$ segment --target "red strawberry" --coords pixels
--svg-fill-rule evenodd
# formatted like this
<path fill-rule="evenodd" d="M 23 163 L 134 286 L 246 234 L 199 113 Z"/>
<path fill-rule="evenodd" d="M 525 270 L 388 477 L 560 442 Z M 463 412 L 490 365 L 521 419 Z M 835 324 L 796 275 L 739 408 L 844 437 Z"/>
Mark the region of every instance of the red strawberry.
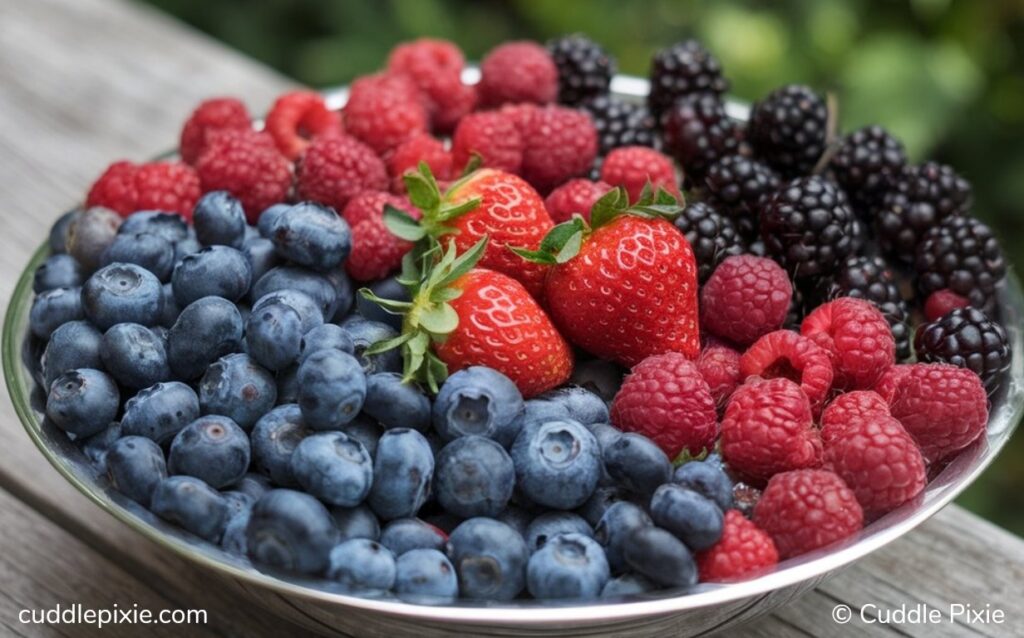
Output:
<path fill-rule="evenodd" d="M 405 362 L 405 379 L 425 382 L 434 392 L 449 372 L 476 365 L 491 367 L 512 379 L 525 397 L 531 397 L 564 383 L 571 375 L 573 362 L 571 350 L 540 306 L 519 282 L 501 273 L 475 266 L 485 252 L 487 240 L 482 240 L 460 255 L 454 239 L 450 239 L 448 249 L 436 264 L 438 249 L 420 250 L 420 259 L 406 259 L 400 281 L 413 284 L 412 302 L 397 302 L 379 299 L 366 289 L 360 293 L 391 311 L 405 314 L 403 335 L 374 346 L 366 352 L 371 353 L 401 346 Z M 427 262 L 426 267 L 417 267 L 418 260 Z"/>
<path fill-rule="evenodd" d="M 697 268 L 691 247 L 679 230 L 663 217 L 679 213 L 675 198 L 661 190 L 656 197 L 647 190 L 638 203 L 629 208 L 627 191 L 618 187 L 597 201 L 591 213 L 591 225 L 578 217 L 555 227 L 543 241 L 539 251 L 517 250 L 525 259 L 552 266 L 545 284 L 545 296 L 548 309 L 559 328 L 573 343 L 598 356 L 632 366 L 649 356 L 669 352 L 680 352 L 693 360 L 700 351 L 697 312 Z"/>

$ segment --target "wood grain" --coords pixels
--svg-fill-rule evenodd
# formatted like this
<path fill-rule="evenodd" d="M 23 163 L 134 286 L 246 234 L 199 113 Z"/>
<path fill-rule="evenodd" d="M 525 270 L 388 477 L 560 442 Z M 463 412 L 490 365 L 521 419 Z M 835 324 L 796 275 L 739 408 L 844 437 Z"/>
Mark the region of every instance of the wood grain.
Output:
<path fill-rule="evenodd" d="M 217 93 L 244 96 L 254 114 L 264 110 L 289 81 L 158 13 L 125 2 L 98 0 L 35 0 L 31 2 L 0 2 L 0 191 L 5 199 L 0 211 L 0 299 L 9 298 L 15 279 L 59 213 L 80 199 L 91 180 L 114 158 L 144 159 L 175 145 L 181 121 L 200 99 Z M 95 507 L 51 469 L 23 432 L 4 392 L 0 399 L 0 489 L 0 604 L 0 624 L 7 635 L 121 635 L 78 628 L 27 628 L 12 621 L 12 612 L 34 602 L 90 600 L 100 607 L 104 601 L 123 600 L 125 593 L 151 607 L 202 607 L 210 610 L 210 626 L 191 635 L 299 636 L 301 630 L 248 603 L 237 592 L 191 564 L 156 547 Z M 990 636 L 1024 635 L 1024 611 L 1018 607 L 1024 575 L 1024 542 L 958 508 L 951 506 L 913 533 L 863 561 L 782 610 L 728 634 L 743 637 L 897 635 L 926 636 L 981 635 Z M 871 602 L 884 608 L 921 602 L 944 609 L 951 602 L 1001 606 L 1009 614 L 1005 625 L 983 627 L 958 625 L 885 627 L 854 622 L 841 626 L 830 620 L 831 609 L 841 601 L 856 610 Z"/>

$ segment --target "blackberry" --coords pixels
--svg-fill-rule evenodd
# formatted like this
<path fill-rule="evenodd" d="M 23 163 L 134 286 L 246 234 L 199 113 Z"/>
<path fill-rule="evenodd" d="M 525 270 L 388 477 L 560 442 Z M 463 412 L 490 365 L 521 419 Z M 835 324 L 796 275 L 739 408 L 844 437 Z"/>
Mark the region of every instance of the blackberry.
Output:
<path fill-rule="evenodd" d="M 825 299 L 830 300 L 845 296 L 863 299 L 871 302 L 879 309 L 890 325 L 896 344 L 896 354 L 898 362 L 908 360 L 911 354 L 911 331 L 908 323 L 909 315 L 909 307 L 902 295 L 896 274 L 881 257 L 856 256 L 847 259 L 830 282 L 825 293 Z"/>
<path fill-rule="evenodd" d="M 867 126 L 844 136 L 829 164 L 832 174 L 839 185 L 845 190 L 853 205 L 859 209 L 868 210 L 877 205 L 896 177 L 906 164 L 907 160 L 903 144 L 879 126 Z"/>
<path fill-rule="evenodd" d="M 968 307 L 954 310 L 935 321 L 919 327 L 913 344 L 919 361 L 931 363 L 946 363 L 969 369 L 979 375 L 990 395 L 999 387 L 1002 375 L 1010 368 L 1011 352 L 1006 332 L 1003 327 L 977 308 Z"/>
<path fill-rule="evenodd" d="M 758 212 L 768 196 L 778 189 L 780 182 L 778 175 L 763 162 L 740 155 L 730 155 L 720 159 L 709 167 L 704 182 L 709 199 L 725 214 L 732 218 L 741 234 L 748 239 L 758 235 Z"/>
<path fill-rule="evenodd" d="M 918 286 L 923 300 L 933 292 L 946 288 L 968 299 L 972 305 L 991 315 L 995 315 L 997 287 L 1006 276 L 1006 263 L 1000 246 L 991 229 L 978 219 L 967 216 L 955 216 L 946 219 L 928 231 L 918 245 L 915 258 L 915 268 Z"/>
<path fill-rule="evenodd" d="M 667 111 L 678 98 L 698 93 L 723 94 L 729 89 L 729 83 L 722 75 L 720 62 L 696 40 L 686 39 L 657 52 L 652 60 L 648 101 L 651 112 L 658 116 Z"/>
<path fill-rule="evenodd" d="M 549 42 L 547 48 L 557 68 L 559 89 L 558 102 L 569 105 L 576 105 L 587 98 L 607 93 L 611 79 L 615 72 L 615 62 L 601 46 L 580 33 L 561 37 Z"/>
<path fill-rule="evenodd" d="M 967 214 L 971 201 L 971 185 L 948 166 L 932 162 L 904 167 L 882 199 L 880 206 L 876 213 L 876 225 L 882 249 L 908 264 L 913 260 L 917 244 L 928 230 L 949 217 Z"/>
<path fill-rule="evenodd" d="M 825 101 L 810 88 L 800 85 L 787 85 L 777 89 L 753 106 L 747 130 L 748 139 L 756 154 L 765 160 L 785 177 L 792 177 L 809 173 L 819 160 L 826 147 L 828 120 L 828 111 Z"/>
<path fill-rule="evenodd" d="M 761 235 L 769 251 L 796 279 L 827 276 L 834 272 L 854 250 L 854 217 L 844 193 L 836 186 L 819 175 L 792 179 L 772 195 L 761 210 L 760 225 Z"/>
<path fill-rule="evenodd" d="M 738 124 L 727 115 L 723 104 L 717 95 L 710 94 L 698 94 L 680 98 L 664 116 L 663 125 L 664 140 L 667 148 L 684 169 L 690 181 L 701 179 L 709 166 L 724 156 L 735 154 L 739 149 L 742 133 Z"/>
<path fill-rule="evenodd" d="M 744 243 L 731 219 L 723 215 L 705 202 L 697 202 L 687 206 L 675 220 L 675 225 L 683 233 L 693 249 L 698 266 L 698 275 L 701 285 L 705 282 L 719 263 L 729 256 L 742 254 L 744 250 Z"/>
<path fill-rule="evenodd" d="M 655 132 L 655 119 L 644 105 L 608 95 L 601 95 L 584 101 L 579 107 L 591 115 L 597 130 L 600 154 L 604 155 L 616 148 L 624 146 L 645 146 L 660 149 L 660 141 Z"/>

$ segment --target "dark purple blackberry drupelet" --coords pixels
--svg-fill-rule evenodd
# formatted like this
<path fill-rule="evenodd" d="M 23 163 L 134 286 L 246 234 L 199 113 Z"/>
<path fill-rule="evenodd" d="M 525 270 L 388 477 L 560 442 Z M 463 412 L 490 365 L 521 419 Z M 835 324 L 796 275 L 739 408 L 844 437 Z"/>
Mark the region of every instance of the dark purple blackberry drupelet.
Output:
<path fill-rule="evenodd" d="M 711 165 L 723 157 L 737 153 L 740 147 L 742 132 L 738 124 L 727 115 L 723 103 L 717 95 L 705 93 L 685 96 L 676 101 L 663 115 L 662 124 L 666 148 L 683 167 L 689 181 L 699 181 Z"/>
<path fill-rule="evenodd" d="M 898 361 L 907 361 L 911 354 L 911 330 L 909 324 L 909 308 L 901 293 L 895 272 L 882 257 L 855 256 L 847 259 L 839 269 L 825 293 L 825 297 L 829 300 L 844 296 L 856 297 L 870 301 L 880 310 L 890 324 L 896 344 L 896 356 Z"/>
<path fill-rule="evenodd" d="M 742 254 L 745 250 L 744 243 L 731 218 L 721 214 L 709 204 L 702 202 L 697 202 L 686 207 L 682 213 L 674 220 L 674 224 L 684 235 L 693 249 L 698 266 L 698 279 L 703 284 L 721 261 L 730 256 Z"/>
<path fill-rule="evenodd" d="M 780 179 L 777 173 L 762 161 L 740 155 L 730 155 L 720 159 L 709 167 L 704 180 L 704 184 L 709 201 L 722 213 L 732 218 L 738 230 L 744 238 L 753 239 L 758 235 L 759 223 L 759 211 L 765 200 L 780 186 Z"/>
<path fill-rule="evenodd" d="M 756 154 L 776 169 L 785 177 L 793 177 L 809 173 L 819 160 L 824 152 L 827 140 L 828 110 L 824 99 L 808 87 L 800 85 L 787 85 L 777 89 L 753 106 L 747 129 L 748 139 Z"/>
<path fill-rule="evenodd" d="M 684 96 L 705 93 L 720 95 L 729 90 L 729 82 L 723 78 L 720 62 L 696 40 L 687 39 L 659 51 L 652 59 L 650 78 L 651 86 L 648 101 L 651 111 L 656 115 L 660 115 L 669 109 L 677 99 Z"/>
<path fill-rule="evenodd" d="M 661 150 L 661 141 L 656 132 L 656 120 L 645 105 L 609 95 L 599 95 L 583 102 L 579 107 L 591 115 L 598 135 L 599 153 L 604 155 L 616 148 L 624 146 L 647 146 Z"/>
<path fill-rule="evenodd" d="M 582 34 L 571 34 L 551 41 L 547 44 L 547 48 L 558 70 L 558 101 L 563 104 L 576 106 L 585 99 L 607 93 L 611 79 L 616 70 L 615 60 L 598 44 Z"/>
<path fill-rule="evenodd" d="M 844 136 L 828 166 L 837 183 L 844 189 L 854 206 L 860 210 L 866 211 L 877 205 L 907 162 L 903 144 L 880 126 L 867 126 Z"/>
<path fill-rule="evenodd" d="M 998 241 L 990 228 L 980 220 L 966 216 L 954 216 L 946 219 L 926 232 L 917 247 L 914 263 L 919 291 L 923 299 L 937 290 L 948 289 L 968 299 L 972 305 L 993 316 L 996 309 L 996 291 L 1006 274 L 1006 262 Z"/>
<path fill-rule="evenodd" d="M 929 363 L 946 363 L 969 369 L 978 374 L 990 394 L 998 390 L 1003 374 L 1008 370 L 1011 359 L 1011 352 L 1007 335 L 1003 327 L 977 308 L 969 307 L 953 310 L 937 320 L 920 326 L 914 340 L 918 361 Z"/>

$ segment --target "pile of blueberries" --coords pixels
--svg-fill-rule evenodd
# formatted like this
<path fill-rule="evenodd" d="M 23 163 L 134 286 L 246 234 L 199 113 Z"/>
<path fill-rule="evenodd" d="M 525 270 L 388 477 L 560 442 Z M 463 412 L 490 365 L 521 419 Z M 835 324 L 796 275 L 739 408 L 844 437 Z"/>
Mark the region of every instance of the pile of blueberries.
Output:
<path fill-rule="evenodd" d="M 356 297 L 343 267 L 352 239 L 345 221 L 319 204 L 277 205 L 262 213 L 257 227 L 248 226 L 240 203 L 225 192 L 211 192 L 198 201 L 191 226 L 179 215 L 143 210 L 124 219 L 100 207 L 67 214 L 51 232 L 52 255 L 37 269 L 30 324 L 35 376 L 46 395 L 45 418 L 74 441 L 115 489 L 160 517 L 259 566 L 326 578 L 345 592 L 440 604 L 459 598 L 505 601 L 528 595 L 538 599 L 585 599 L 640 594 L 662 588 L 689 588 L 698 581 L 694 553 L 712 547 L 722 534 L 723 512 L 733 506 L 733 487 L 715 455 L 675 468 L 651 440 L 610 427 L 607 403 L 621 384 L 621 372 L 604 361 L 581 362 L 571 385 L 527 401 L 507 377 L 489 368 L 472 367 L 451 374 L 435 398 L 402 379 L 398 350 L 367 355 L 370 344 L 397 336 L 401 320 Z M 393 278 L 372 285 L 378 296 L 395 299 L 408 295 Z"/>

